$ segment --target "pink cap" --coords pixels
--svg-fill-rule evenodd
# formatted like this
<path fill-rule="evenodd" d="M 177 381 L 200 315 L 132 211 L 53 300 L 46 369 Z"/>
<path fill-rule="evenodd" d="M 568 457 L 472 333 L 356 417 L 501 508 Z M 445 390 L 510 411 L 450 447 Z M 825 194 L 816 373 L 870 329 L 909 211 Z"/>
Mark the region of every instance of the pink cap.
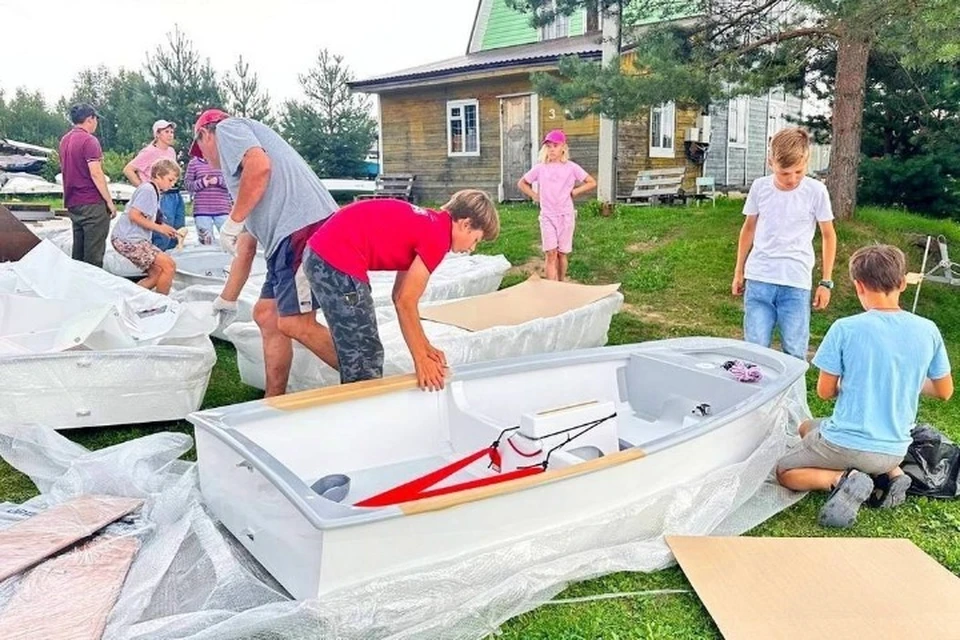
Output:
<path fill-rule="evenodd" d="M 196 139 L 201 129 L 207 125 L 219 122 L 230 117 L 226 112 L 218 109 L 208 109 L 201 114 L 194 125 L 194 139 L 189 152 L 191 156 L 199 157 L 203 157 Z"/>
<path fill-rule="evenodd" d="M 566 144 L 566 138 L 565 134 L 562 130 L 558 129 L 554 129 L 547 133 L 544 139 L 544 143 L 549 142 L 559 144 Z"/>

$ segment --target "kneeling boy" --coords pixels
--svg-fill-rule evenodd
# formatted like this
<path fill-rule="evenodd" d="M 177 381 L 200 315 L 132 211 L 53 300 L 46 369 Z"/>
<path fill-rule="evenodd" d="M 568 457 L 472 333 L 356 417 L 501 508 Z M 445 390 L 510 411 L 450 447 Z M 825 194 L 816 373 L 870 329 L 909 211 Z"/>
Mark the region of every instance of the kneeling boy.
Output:
<path fill-rule="evenodd" d="M 885 509 L 903 503 L 911 481 L 899 467 L 907 451 L 921 393 L 946 400 L 954 393 L 951 371 L 942 336 L 934 323 L 899 308 L 899 295 L 906 288 L 904 254 L 894 246 L 876 245 L 858 249 L 850 259 L 849 271 L 865 313 L 837 320 L 829 329 L 812 362 L 820 369 L 817 391 L 822 399 L 838 398 L 832 417 L 805 422 L 800 426 L 801 444 L 778 462 L 777 476 L 781 484 L 796 491 L 829 490 L 830 494 L 819 515 L 821 526 L 848 527 L 854 523 L 860 507 L 878 490 L 871 502 Z"/>

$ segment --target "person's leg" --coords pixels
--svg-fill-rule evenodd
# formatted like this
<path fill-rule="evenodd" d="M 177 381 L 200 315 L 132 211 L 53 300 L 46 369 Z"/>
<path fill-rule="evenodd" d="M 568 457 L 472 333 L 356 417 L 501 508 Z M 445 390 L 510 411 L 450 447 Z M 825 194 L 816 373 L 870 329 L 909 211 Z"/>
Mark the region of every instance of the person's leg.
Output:
<path fill-rule="evenodd" d="M 559 266 L 558 252 L 555 250 L 550 250 L 545 253 L 545 266 L 546 278 L 552 280 L 558 280 Z"/>
<path fill-rule="evenodd" d="M 214 240 L 213 229 L 213 216 L 199 215 L 194 214 L 194 221 L 198 236 L 198 240 L 201 245 L 212 245 Z"/>
<path fill-rule="evenodd" d="M 766 347 L 771 346 L 773 331 L 776 321 L 776 310 L 774 305 L 777 286 L 753 280 L 747 280 L 745 284 L 744 299 L 744 318 L 743 322 L 744 340 L 751 343 Z"/>
<path fill-rule="evenodd" d="M 286 336 L 299 342 L 331 367 L 337 368 L 338 359 L 329 330 L 316 321 L 316 310 L 320 305 L 311 290 L 311 285 L 304 267 L 301 263 L 310 233 L 309 229 L 297 231 L 279 244 L 271 259 L 274 277 L 273 284 L 278 313 L 278 329 Z"/>
<path fill-rule="evenodd" d="M 565 216 L 559 221 L 558 232 L 558 280 L 563 281 L 566 279 L 569 255 L 572 251 L 573 238 L 575 226 L 575 216 Z"/>
<path fill-rule="evenodd" d="M 802 360 L 806 360 L 809 344 L 811 305 L 811 292 L 807 289 L 785 286 L 778 286 L 777 291 L 776 307 L 777 311 L 777 322 L 780 332 L 782 346 L 784 352 Z"/>
<path fill-rule="evenodd" d="M 73 244 L 72 245 L 71 256 L 73 260 L 83 261 L 84 255 L 84 233 L 82 208 L 75 207 L 68 210 L 72 225 Z"/>
<path fill-rule="evenodd" d="M 558 234 L 558 230 L 555 221 L 549 217 L 541 214 L 539 220 L 541 232 L 542 249 L 545 257 L 545 275 L 547 279 L 557 280 L 558 276 L 558 270 L 559 268 L 557 252 L 559 239 Z"/>
<path fill-rule="evenodd" d="M 170 291 L 175 274 L 176 265 L 174 260 L 167 254 L 162 252 L 158 252 L 155 258 L 153 265 L 159 268 L 156 286 L 156 292 L 166 296 Z"/>
<path fill-rule="evenodd" d="M 149 290 L 153 290 L 157 283 L 160 272 L 160 267 L 155 264 L 146 270 L 147 276 L 138 281 L 137 284 L 142 287 Z"/>
<path fill-rule="evenodd" d="M 333 268 L 309 249 L 304 259 L 304 267 L 309 279 L 312 290 L 320 305 L 330 329 L 330 334 L 337 354 L 341 384 L 379 378 L 383 376 L 384 350 L 378 334 L 376 315 L 371 289 L 369 285 Z"/>
<path fill-rule="evenodd" d="M 265 397 L 271 397 L 285 394 L 292 360 L 292 343 L 290 339 L 281 333 L 277 327 L 277 321 L 278 317 L 275 299 L 261 297 L 254 306 L 253 315 L 254 320 L 260 329 L 262 338 L 265 372 Z"/>

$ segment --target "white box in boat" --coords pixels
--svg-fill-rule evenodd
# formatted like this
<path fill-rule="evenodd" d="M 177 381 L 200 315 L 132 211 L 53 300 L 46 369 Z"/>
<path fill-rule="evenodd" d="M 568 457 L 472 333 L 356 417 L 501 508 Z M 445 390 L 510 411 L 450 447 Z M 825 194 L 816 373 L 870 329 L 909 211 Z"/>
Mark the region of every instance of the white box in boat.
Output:
<path fill-rule="evenodd" d="M 425 570 L 436 563 L 491 548 L 521 536 L 559 526 L 581 526 L 591 518 L 745 460 L 769 433 L 791 387 L 801 381 L 808 364 L 781 353 L 731 339 L 686 338 L 527 357 L 456 367 L 443 391 L 428 393 L 417 389 L 411 375 L 311 391 L 190 414 L 196 432 L 201 490 L 210 509 L 267 570 L 296 598 L 310 598 L 386 576 Z M 594 421 L 608 434 L 614 429 L 615 451 L 600 438 L 593 447 L 576 438 L 558 447 L 544 439 L 539 453 L 524 442 L 525 468 L 547 468 L 503 482 L 496 475 L 521 471 L 504 461 L 499 473 L 483 453 L 516 445 L 511 431 L 524 415 L 582 403 L 612 403 L 616 415 Z M 414 496 L 376 507 L 357 505 L 453 463 L 481 456 Z M 763 378 L 753 383 L 738 382 L 723 365 L 738 358 L 757 365 Z M 322 496 L 311 489 L 319 479 L 347 478 L 350 482 Z M 663 521 L 664 513 L 639 514 L 652 527 Z"/>

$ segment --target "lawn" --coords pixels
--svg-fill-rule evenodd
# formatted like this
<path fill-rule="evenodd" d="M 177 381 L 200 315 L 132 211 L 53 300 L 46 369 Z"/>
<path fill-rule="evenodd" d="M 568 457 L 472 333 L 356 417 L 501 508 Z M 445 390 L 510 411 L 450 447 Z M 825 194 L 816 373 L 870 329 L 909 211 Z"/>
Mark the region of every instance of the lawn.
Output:
<path fill-rule="evenodd" d="M 729 292 L 740 222 L 739 203 L 719 203 L 717 207 L 621 208 L 609 219 L 586 214 L 579 218 L 569 276 L 583 283 L 621 282 L 625 300 L 622 311 L 613 318 L 608 342 L 617 344 L 688 335 L 741 336 L 742 303 Z M 545 606 L 503 624 L 501 639 L 560 639 L 720 638 L 718 631 L 694 594 L 651 596 Z M 953 572 L 960 574 L 960 503 L 910 499 L 906 506 L 892 512 L 864 511 L 854 528 L 841 532 L 823 530 L 816 525 L 816 515 L 824 496 L 813 495 L 753 530 L 748 535 L 779 536 L 876 536 L 909 538 Z M 828 311 L 814 313 L 811 332 L 814 349 L 835 319 L 861 310 L 846 275 L 846 260 L 855 248 L 871 242 L 895 243 L 907 252 L 911 270 L 919 270 L 922 248 L 916 245 L 917 236 L 942 234 L 960 251 L 960 225 L 922 218 L 895 211 L 860 209 L 855 220 L 838 223 L 839 255 L 834 279 L 838 284 Z M 502 234 L 496 242 L 481 248 L 482 253 L 502 253 L 515 265 L 504 280 L 504 286 L 514 284 L 541 267 L 536 209 L 526 205 L 502 206 Z M 569 587 L 560 598 L 657 589 L 690 589 L 681 572 L 675 568 L 651 574 L 615 574 Z M 927 282 L 923 287 L 917 312 L 935 321 L 942 331 L 953 362 L 960 362 L 960 290 Z M 218 359 L 203 406 L 212 407 L 259 398 L 261 393 L 240 383 L 232 345 L 217 342 Z M 192 431 L 186 422 L 65 432 L 68 437 L 92 449 L 162 430 Z M 960 440 L 960 402 L 921 401 L 920 418 Z M 0 500 L 21 502 L 37 492 L 29 481 L 0 460 Z M 816 372 L 809 371 L 810 406 L 816 414 L 830 409 L 812 393 Z M 901 305 L 909 310 L 913 303 L 914 287 L 908 288 Z"/>

